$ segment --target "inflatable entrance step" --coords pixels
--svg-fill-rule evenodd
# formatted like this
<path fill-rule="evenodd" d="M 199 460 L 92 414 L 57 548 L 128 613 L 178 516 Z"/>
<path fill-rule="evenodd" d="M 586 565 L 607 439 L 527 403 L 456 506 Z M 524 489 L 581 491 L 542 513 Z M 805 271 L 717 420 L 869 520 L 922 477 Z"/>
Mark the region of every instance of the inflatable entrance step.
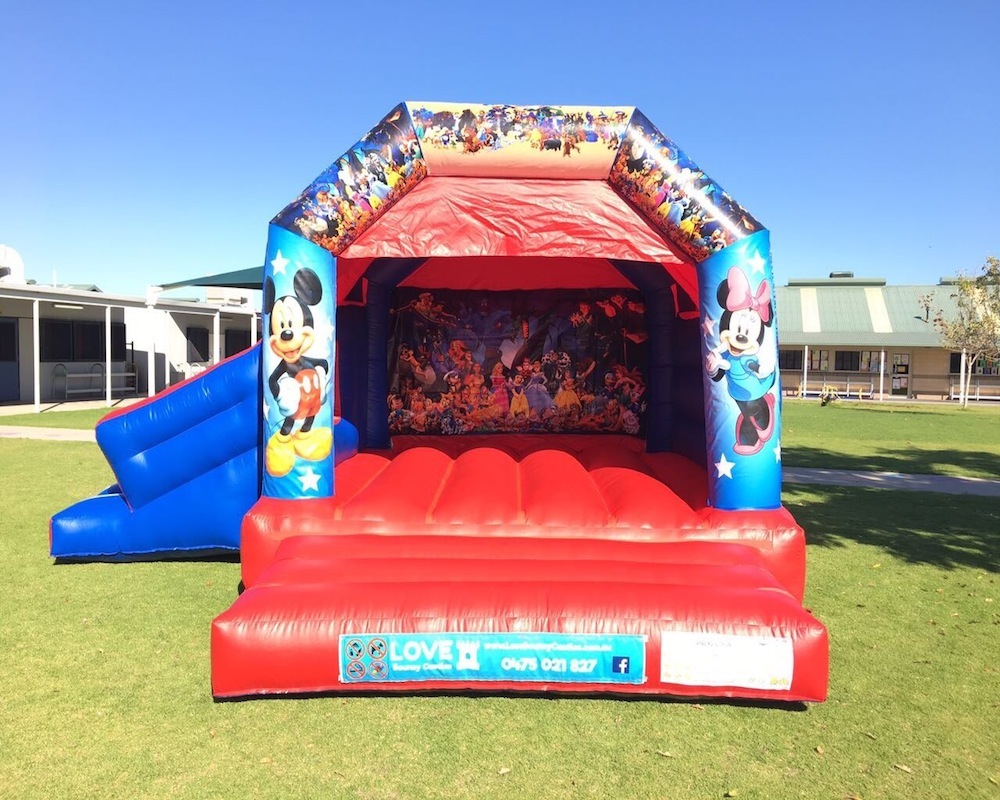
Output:
<path fill-rule="evenodd" d="M 785 591 L 775 577 L 761 566 L 743 564 L 655 563 L 632 561 L 575 560 L 558 564 L 535 559 L 490 559 L 433 557 L 379 558 L 334 557 L 325 558 L 278 558 L 264 570 L 254 587 L 297 584 L 338 584 L 363 580 L 376 582 L 419 583 L 428 581 L 478 583 L 507 582 L 623 582 L 639 584 L 670 584 L 680 586 L 725 586 Z"/>
<path fill-rule="evenodd" d="M 532 691 L 731 697 L 795 701 L 822 701 L 827 691 L 828 643 L 826 630 L 788 592 L 772 587 L 654 583 L 656 569 L 677 575 L 685 565 L 642 565 L 641 583 L 618 576 L 632 564 L 613 566 L 605 578 L 590 577 L 597 568 L 592 561 L 553 561 L 545 579 L 486 581 L 483 570 L 457 559 L 437 562 L 447 573 L 430 578 L 431 563 L 392 567 L 390 580 L 380 580 L 368 570 L 351 573 L 351 559 L 323 567 L 321 558 L 276 565 L 269 582 L 249 588 L 212 626 L 212 684 L 215 697 L 325 692 Z M 495 565 L 501 576 L 537 572 L 538 565 L 499 561 Z M 477 574 L 467 578 L 452 569 L 466 569 Z M 752 572 L 741 568 L 734 573 L 744 580 Z"/>
<path fill-rule="evenodd" d="M 626 562 L 646 564 L 705 565 L 752 567 L 770 574 L 766 556 L 756 547 L 735 542 L 703 541 L 636 541 L 569 537 L 537 538 L 505 535 L 483 536 L 419 533 L 400 534 L 338 533 L 293 535 L 281 540 L 268 562 L 257 569 L 255 579 L 248 586 L 258 585 L 265 571 L 278 562 L 294 559 L 463 559 L 486 562 L 500 560 L 569 561 Z"/>

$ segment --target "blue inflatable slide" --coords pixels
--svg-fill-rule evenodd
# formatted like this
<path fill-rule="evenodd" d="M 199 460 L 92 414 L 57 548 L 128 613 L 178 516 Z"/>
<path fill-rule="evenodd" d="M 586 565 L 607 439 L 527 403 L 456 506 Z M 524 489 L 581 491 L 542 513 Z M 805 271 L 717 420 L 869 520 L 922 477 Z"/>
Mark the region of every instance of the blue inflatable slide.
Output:
<path fill-rule="evenodd" d="M 242 518 L 259 496 L 259 427 L 262 421 L 260 394 L 260 344 L 146 400 L 108 414 L 96 426 L 96 438 L 117 480 L 117 484 L 54 515 L 50 524 L 51 555 L 58 559 L 114 561 L 238 552 Z M 352 425 L 338 420 L 335 428 L 336 460 L 357 449 L 357 434 Z"/>

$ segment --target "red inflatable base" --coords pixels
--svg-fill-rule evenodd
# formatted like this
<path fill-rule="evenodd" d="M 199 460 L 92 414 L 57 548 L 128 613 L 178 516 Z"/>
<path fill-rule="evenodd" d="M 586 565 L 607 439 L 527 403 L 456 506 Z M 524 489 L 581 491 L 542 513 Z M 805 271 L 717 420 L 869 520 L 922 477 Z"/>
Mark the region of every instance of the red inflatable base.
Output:
<path fill-rule="evenodd" d="M 786 509 L 722 512 L 706 507 L 707 483 L 703 469 L 677 454 L 645 453 L 641 440 L 622 436 L 514 436 L 396 438 L 393 452 L 361 453 L 336 466 L 334 498 L 309 500 L 260 499 L 243 520 L 241 553 L 245 592 L 212 626 L 212 680 L 215 697 L 324 692 L 515 691 L 732 697 L 793 701 L 822 701 L 827 694 L 827 631 L 801 604 L 805 578 L 804 534 Z"/>
<path fill-rule="evenodd" d="M 386 536 L 292 537 L 281 546 L 274 561 L 212 626 L 212 684 L 215 697 L 332 692 L 501 691 L 633 694 L 747 698 L 787 701 L 823 701 L 827 692 L 828 644 L 826 631 L 764 567 L 759 551 L 739 544 L 704 542 L 662 543 L 601 540 Z"/>
<path fill-rule="evenodd" d="M 254 585 L 284 539 L 301 534 L 343 535 L 364 533 L 405 536 L 446 536 L 596 539 L 655 542 L 708 540 L 742 542 L 759 550 L 768 568 L 795 597 L 802 599 L 805 581 L 805 544 L 802 530 L 785 508 L 757 511 L 721 511 L 706 507 L 707 481 L 703 468 L 674 453 L 644 453 L 642 440 L 624 436 L 549 435 L 396 437 L 392 453 L 361 453 L 336 466 L 334 498 L 291 501 L 262 497 L 244 518 L 241 536 L 242 580 L 247 587 Z"/>

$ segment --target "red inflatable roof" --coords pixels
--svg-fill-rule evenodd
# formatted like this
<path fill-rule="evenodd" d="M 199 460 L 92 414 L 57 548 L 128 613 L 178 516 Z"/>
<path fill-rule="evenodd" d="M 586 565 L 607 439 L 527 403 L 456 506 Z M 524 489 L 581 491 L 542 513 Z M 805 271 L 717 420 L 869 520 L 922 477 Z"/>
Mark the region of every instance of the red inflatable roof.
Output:
<path fill-rule="evenodd" d="M 688 257 L 679 255 L 603 180 L 543 180 L 455 177 L 429 177 L 412 189 L 338 257 L 338 300 L 343 303 L 373 258 L 428 257 L 428 262 L 406 280 L 406 285 L 471 289 L 611 288 L 632 286 L 607 260 L 640 261 L 663 264 L 693 298 L 697 293 L 695 268 Z"/>
<path fill-rule="evenodd" d="M 629 285 L 609 262 L 615 260 L 661 264 L 693 300 L 697 294 L 696 263 L 763 227 L 634 107 L 522 106 L 412 101 L 398 105 L 271 221 L 338 255 L 338 302 L 365 296 L 355 288 L 375 258 L 431 258 L 408 279 L 410 285 L 459 288 L 591 288 Z M 488 264 L 488 281 L 469 268 L 469 258 L 498 260 Z"/>

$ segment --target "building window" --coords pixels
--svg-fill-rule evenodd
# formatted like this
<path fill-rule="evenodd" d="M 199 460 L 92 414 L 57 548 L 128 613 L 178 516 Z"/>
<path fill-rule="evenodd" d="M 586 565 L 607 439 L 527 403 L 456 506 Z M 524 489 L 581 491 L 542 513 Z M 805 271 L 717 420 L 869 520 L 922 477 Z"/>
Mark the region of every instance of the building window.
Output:
<path fill-rule="evenodd" d="M 803 354 L 802 350 L 793 350 L 779 349 L 779 369 L 785 371 L 801 371 L 803 364 Z"/>
<path fill-rule="evenodd" d="M 41 319 L 39 324 L 40 342 L 40 356 L 42 361 L 72 361 L 74 352 L 73 345 L 73 322 L 68 320 Z"/>
<path fill-rule="evenodd" d="M 125 324 L 112 322 L 111 325 L 111 361 L 125 361 L 127 357 L 126 328 Z"/>
<path fill-rule="evenodd" d="M 17 361 L 17 319 L 0 319 L 0 362 L 13 362 Z"/>
<path fill-rule="evenodd" d="M 105 356 L 104 347 L 104 324 L 97 321 L 76 321 L 72 323 L 73 361 L 103 361 Z"/>
<path fill-rule="evenodd" d="M 39 328 L 40 338 L 40 361 L 84 362 L 103 362 L 105 358 L 105 323 L 91 320 L 75 320 L 41 319 Z M 111 327 L 111 361 L 124 361 L 126 357 L 126 324 L 112 322 Z"/>
<path fill-rule="evenodd" d="M 861 361 L 860 357 L 861 355 L 859 351 L 835 351 L 835 371 L 859 371 Z"/>
<path fill-rule="evenodd" d="M 978 375 L 995 375 L 1000 374 L 1000 361 L 993 361 L 985 357 L 980 357 L 976 362 L 973 368 L 973 372 Z"/>
<path fill-rule="evenodd" d="M 880 351 L 861 351 L 860 356 L 860 370 L 864 372 L 876 372 L 880 371 L 881 357 Z"/>
<path fill-rule="evenodd" d="M 813 371 L 829 371 L 829 350 L 811 350 L 809 368 Z"/>
<path fill-rule="evenodd" d="M 996 375 L 1000 374 L 1000 360 L 996 361 L 991 361 L 984 357 L 980 357 L 973 365 L 972 370 L 972 374 L 979 375 Z M 950 363 L 949 370 L 951 374 L 956 375 L 961 373 L 961 353 L 954 352 L 950 354 Z"/>
<path fill-rule="evenodd" d="M 187 327 L 186 331 L 187 345 L 187 361 L 191 363 L 209 362 L 209 329 L 202 327 Z"/>
<path fill-rule="evenodd" d="M 250 346 L 250 334 L 248 330 L 238 329 L 227 329 L 225 332 L 225 357 L 227 358 L 240 352 L 246 349 Z"/>

